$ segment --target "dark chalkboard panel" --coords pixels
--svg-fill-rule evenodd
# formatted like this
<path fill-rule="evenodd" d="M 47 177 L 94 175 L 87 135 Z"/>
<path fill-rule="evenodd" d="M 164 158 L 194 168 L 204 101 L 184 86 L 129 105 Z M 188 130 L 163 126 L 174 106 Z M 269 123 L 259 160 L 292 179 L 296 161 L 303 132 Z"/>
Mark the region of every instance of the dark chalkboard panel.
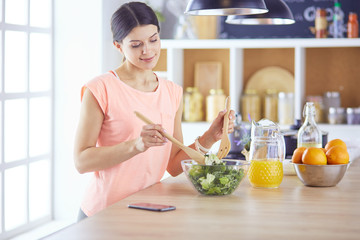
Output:
<path fill-rule="evenodd" d="M 291 10 L 297 23 L 290 25 L 253 25 L 249 26 L 245 25 L 238 25 L 226 24 L 225 21 L 226 17 L 222 17 L 221 20 L 220 34 L 219 38 L 312 38 L 314 37 L 309 28 L 314 25 L 316 9 L 319 8 L 325 8 L 327 12 L 327 18 L 328 22 L 332 22 L 333 12 L 334 0 L 284 0 Z M 348 16 L 349 12 L 356 12 L 360 18 L 360 0 L 340 0 L 340 1 L 344 15 L 344 22 L 348 22 Z"/>

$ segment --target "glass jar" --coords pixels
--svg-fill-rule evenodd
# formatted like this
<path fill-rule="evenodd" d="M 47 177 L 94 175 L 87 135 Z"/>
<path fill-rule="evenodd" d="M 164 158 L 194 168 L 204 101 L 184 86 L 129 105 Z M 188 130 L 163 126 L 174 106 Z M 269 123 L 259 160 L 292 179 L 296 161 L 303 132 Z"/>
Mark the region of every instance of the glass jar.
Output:
<path fill-rule="evenodd" d="M 324 113 L 324 120 L 325 120 L 329 123 L 330 123 L 330 119 L 328 118 L 328 114 L 333 114 L 329 112 L 330 107 L 331 108 L 339 108 L 341 105 L 341 100 L 340 93 L 338 92 L 332 91 L 334 92 L 328 91 L 329 92 L 325 92 L 323 97 Z"/>
<path fill-rule="evenodd" d="M 203 101 L 203 97 L 196 87 L 187 87 L 183 97 L 184 106 L 183 113 L 183 121 L 187 121 L 191 122 L 196 121 L 202 121 L 203 119 L 203 107 L 202 105 Z"/>
<path fill-rule="evenodd" d="M 267 89 L 266 92 L 266 94 L 264 98 L 264 115 L 263 113 L 264 118 L 266 118 L 274 122 L 277 122 L 278 120 L 278 99 L 277 90 L 275 89 Z"/>
<path fill-rule="evenodd" d="M 290 93 L 284 92 L 279 92 L 278 97 L 278 118 L 279 124 L 288 125 L 290 125 L 294 123 L 294 95 L 291 91 Z"/>
<path fill-rule="evenodd" d="M 303 115 L 305 118 L 303 125 L 301 127 L 298 132 L 297 147 L 313 147 L 322 148 L 322 134 L 319 127 L 317 125 L 315 119 L 316 114 L 316 110 L 313 102 L 306 102 L 305 106 L 304 107 Z"/>
<path fill-rule="evenodd" d="M 347 108 L 346 110 L 346 114 L 347 124 L 351 125 L 356 124 L 357 124 L 356 108 Z"/>
<path fill-rule="evenodd" d="M 216 118 L 219 112 L 225 109 L 225 105 L 226 97 L 224 93 L 223 89 L 212 89 L 209 91 L 209 95 L 206 98 L 206 121 L 211 122 Z"/>
<path fill-rule="evenodd" d="M 334 108 L 336 107 L 330 107 L 328 113 L 328 123 L 331 124 L 342 124 L 346 122 L 346 115 L 345 108 L 340 107 Z"/>
<path fill-rule="evenodd" d="M 251 122 L 251 120 L 253 120 L 257 121 L 261 119 L 261 104 L 260 97 L 257 93 L 256 90 L 251 89 L 247 89 L 241 99 L 241 112 L 242 120 L 244 121 Z"/>

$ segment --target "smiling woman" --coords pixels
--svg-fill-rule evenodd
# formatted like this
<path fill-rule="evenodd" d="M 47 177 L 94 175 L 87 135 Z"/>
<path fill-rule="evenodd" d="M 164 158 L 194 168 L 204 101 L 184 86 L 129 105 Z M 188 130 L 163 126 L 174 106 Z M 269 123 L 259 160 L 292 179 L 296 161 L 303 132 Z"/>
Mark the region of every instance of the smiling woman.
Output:
<path fill-rule="evenodd" d="M 116 69 L 94 78 L 83 87 L 82 104 L 74 151 L 76 168 L 80 173 L 93 172 L 93 178 L 82 203 L 79 219 L 92 215 L 112 204 L 140 190 L 160 181 L 166 170 L 175 177 L 182 172 L 181 161 L 189 158 L 187 154 L 176 146 L 172 144 L 163 136 L 166 128 L 169 134 L 181 142 L 183 139 L 181 127 L 182 107 L 182 87 L 170 81 L 158 77 L 152 70 L 157 64 L 161 50 L 159 33 L 160 29 L 158 20 L 153 10 L 143 2 L 131 2 L 123 4 L 113 15 L 111 26 L 113 34 L 113 44 L 118 51 L 125 56 L 125 61 Z M 198 140 L 198 144 L 203 145 L 203 149 L 209 148 L 222 137 L 222 123 L 225 112 L 220 112 L 208 130 Z M 135 116 L 134 111 L 138 111 L 149 117 L 155 124 L 145 124 Z M 233 131 L 234 111 L 230 115 L 229 133 Z M 190 147 L 195 148 L 193 143 Z"/>

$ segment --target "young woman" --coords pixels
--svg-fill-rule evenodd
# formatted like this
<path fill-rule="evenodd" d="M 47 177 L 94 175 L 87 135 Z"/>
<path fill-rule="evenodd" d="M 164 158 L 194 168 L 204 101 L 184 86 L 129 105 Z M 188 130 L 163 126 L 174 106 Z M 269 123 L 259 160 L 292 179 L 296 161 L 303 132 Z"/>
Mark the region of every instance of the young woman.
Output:
<path fill-rule="evenodd" d="M 99 76 L 88 82 L 82 89 L 82 104 L 74 151 L 76 168 L 80 173 L 93 172 L 93 176 L 82 203 L 79 215 L 79 219 L 92 215 L 123 198 L 160 181 L 166 170 L 174 177 L 182 172 L 180 161 L 189 158 L 185 153 L 162 136 L 161 132 L 166 131 L 180 141 L 183 140 L 181 127 L 182 107 L 182 88 L 174 83 L 157 77 L 152 70 L 158 61 L 160 54 L 159 24 L 155 14 L 151 8 L 142 2 L 131 2 L 123 5 L 112 15 L 111 26 L 113 34 L 113 45 L 125 56 L 125 61 L 116 69 Z M 222 137 L 222 124 L 225 111 L 221 111 L 208 130 L 196 140 L 196 148 L 204 150 L 210 147 Z M 140 112 L 157 124 L 145 124 L 135 116 L 134 111 Z M 233 132 L 234 123 L 234 111 L 230 112 L 229 132 Z M 195 143 L 190 146 L 195 149 Z"/>

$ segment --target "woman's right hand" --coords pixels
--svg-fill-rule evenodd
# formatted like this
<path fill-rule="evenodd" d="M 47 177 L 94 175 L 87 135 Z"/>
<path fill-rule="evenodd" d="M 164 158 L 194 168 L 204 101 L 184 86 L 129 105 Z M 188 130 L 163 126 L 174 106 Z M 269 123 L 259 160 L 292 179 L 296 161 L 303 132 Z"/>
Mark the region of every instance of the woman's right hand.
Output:
<path fill-rule="evenodd" d="M 164 136 L 162 136 L 161 132 L 165 132 L 165 131 L 160 124 L 146 124 L 148 125 L 144 125 L 140 134 L 140 136 L 136 142 L 136 147 L 138 150 L 142 152 L 147 150 L 148 148 L 157 146 L 161 146 L 165 145 L 168 141 Z"/>

